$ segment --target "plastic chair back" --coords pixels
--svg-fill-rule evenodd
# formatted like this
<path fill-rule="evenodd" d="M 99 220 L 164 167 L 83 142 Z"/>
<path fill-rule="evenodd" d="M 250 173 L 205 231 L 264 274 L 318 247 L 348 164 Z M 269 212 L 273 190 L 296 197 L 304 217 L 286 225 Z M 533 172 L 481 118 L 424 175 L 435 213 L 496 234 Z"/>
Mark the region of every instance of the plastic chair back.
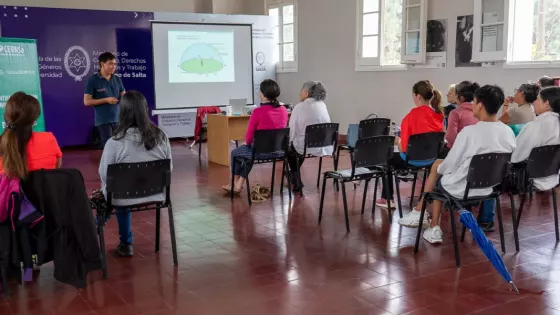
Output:
<path fill-rule="evenodd" d="M 467 177 L 467 184 L 464 199 L 468 199 L 468 193 L 470 189 L 480 189 L 496 187 L 502 183 L 509 170 L 509 162 L 511 157 L 511 153 L 489 153 L 487 154 L 482 154 L 473 156 L 469 166 Z"/>
<path fill-rule="evenodd" d="M 392 136 L 379 136 L 375 137 L 371 137 L 358 140 L 354 149 L 353 158 L 353 168 L 363 167 L 367 168 L 377 166 L 387 165 L 389 160 L 392 158 L 395 138 Z"/>
<path fill-rule="evenodd" d="M 359 139 L 373 137 L 378 136 L 389 135 L 389 127 L 391 122 L 390 119 L 382 118 L 374 118 L 372 119 L 368 119 L 360 121 L 359 126 Z"/>
<path fill-rule="evenodd" d="M 531 152 L 529 157 L 527 161 L 527 168 L 528 178 L 530 179 L 547 177 L 558 174 L 560 169 L 560 145 L 549 145 L 534 148 Z"/>
<path fill-rule="evenodd" d="M 254 138 L 252 146 L 253 148 L 253 156 L 259 154 L 266 154 L 281 151 L 287 152 L 289 145 L 289 136 L 290 128 L 284 128 L 282 129 L 256 130 L 254 134 Z"/>
<path fill-rule="evenodd" d="M 321 124 L 316 124 L 307 126 L 305 132 L 305 144 L 306 148 L 318 148 L 330 146 L 336 146 L 338 135 L 339 123 L 323 123 Z"/>
<path fill-rule="evenodd" d="M 410 136 L 406 150 L 407 160 L 435 160 L 438 156 L 444 141 L 445 133 L 441 132 L 432 132 L 428 133 L 418 134 Z"/>
<path fill-rule="evenodd" d="M 115 199 L 130 199 L 146 197 L 156 195 L 162 193 L 166 190 L 168 197 L 171 180 L 171 160 L 167 159 L 147 162 L 113 164 L 108 166 L 107 173 L 107 193 Z"/>

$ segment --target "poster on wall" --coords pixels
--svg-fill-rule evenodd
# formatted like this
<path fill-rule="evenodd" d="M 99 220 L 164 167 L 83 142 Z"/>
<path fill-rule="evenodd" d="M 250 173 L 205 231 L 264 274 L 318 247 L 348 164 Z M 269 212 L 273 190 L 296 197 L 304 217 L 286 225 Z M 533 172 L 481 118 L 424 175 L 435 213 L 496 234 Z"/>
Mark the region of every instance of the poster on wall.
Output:
<path fill-rule="evenodd" d="M 42 106 L 41 88 L 40 81 L 36 41 L 33 39 L 21 39 L 0 37 L 0 117 L 4 118 L 5 106 L 11 95 L 17 92 L 23 92 L 36 98 Z M 39 131 L 45 131 L 43 115 L 42 112 L 32 130 Z M 4 120 L 0 128 L 0 134 L 6 128 Z"/>
<path fill-rule="evenodd" d="M 457 21 L 456 43 L 455 54 L 455 67 L 481 67 L 481 63 L 475 63 L 471 62 L 472 57 L 473 41 L 473 33 L 474 27 L 473 22 L 474 18 L 473 15 L 468 15 L 464 16 L 458 16 Z"/>
<path fill-rule="evenodd" d="M 259 102 L 259 87 L 261 82 L 266 79 L 276 79 L 276 65 L 278 58 L 278 53 L 274 50 L 277 49 L 272 18 L 267 16 L 239 15 L 204 14 L 186 13 L 175 13 L 155 12 L 153 20 L 160 21 L 186 22 L 197 23 L 233 23 L 252 24 L 253 59 L 254 96 L 255 102 Z M 189 137 L 194 135 L 194 128 L 196 116 L 196 109 L 192 109 L 191 112 L 176 114 L 162 115 L 158 115 L 158 125 L 171 137 Z"/>
<path fill-rule="evenodd" d="M 154 83 L 153 79 L 150 22 L 153 18 L 153 13 L 48 8 L 3 6 L 0 10 L 0 20 L 3 36 L 36 39 L 37 45 L 40 77 L 42 90 L 45 125 L 47 131 L 52 131 L 61 146 L 87 145 L 94 122 L 94 113 L 92 108 L 84 106 L 83 102 L 85 82 L 99 69 L 98 56 L 105 51 L 115 53 L 117 61 L 117 75 L 121 77 L 126 90 L 137 90 L 144 94 L 150 107 L 154 105 Z"/>
<path fill-rule="evenodd" d="M 445 68 L 447 65 L 447 32 L 448 28 L 447 19 L 442 19 L 438 20 L 429 20 L 427 25 L 426 58 L 426 64 L 414 65 L 412 66 L 416 68 Z"/>

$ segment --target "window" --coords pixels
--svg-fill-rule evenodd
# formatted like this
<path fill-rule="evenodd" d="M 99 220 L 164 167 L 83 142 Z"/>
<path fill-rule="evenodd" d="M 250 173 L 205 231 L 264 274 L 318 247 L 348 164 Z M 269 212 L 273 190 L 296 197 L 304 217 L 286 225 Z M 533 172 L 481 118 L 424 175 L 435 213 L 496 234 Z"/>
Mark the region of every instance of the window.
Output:
<path fill-rule="evenodd" d="M 358 0 L 357 35 L 357 53 L 356 70 L 396 69 L 404 69 L 402 63 L 425 63 L 425 44 L 427 20 L 427 13 L 426 0 Z"/>
<path fill-rule="evenodd" d="M 472 62 L 504 61 L 506 58 L 506 40 L 505 31 L 507 28 L 507 21 L 509 0 L 474 0 L 473 45 Z M 523 1 L 533 1 L 531 0 L 520 0 Z"/>
<path fill-rule="evenodd" d="M 560 20 L 560 1 L 556 0 L 510 0 L 510 23 L 507 62 L 511 64 L 560 63 L 560 27 L 558 27 Z"/>
<path fill-rule="evenodd" d="M 276 69 L 280 72 L 293 72 L 297 71 L 297 6 L 295 1 L 278 0 L 269 2 L 268 10 L 269 16 L 274 18 L 275 33 L 278 34 L 277 41 L 279 57 L 279 62 Z"/>

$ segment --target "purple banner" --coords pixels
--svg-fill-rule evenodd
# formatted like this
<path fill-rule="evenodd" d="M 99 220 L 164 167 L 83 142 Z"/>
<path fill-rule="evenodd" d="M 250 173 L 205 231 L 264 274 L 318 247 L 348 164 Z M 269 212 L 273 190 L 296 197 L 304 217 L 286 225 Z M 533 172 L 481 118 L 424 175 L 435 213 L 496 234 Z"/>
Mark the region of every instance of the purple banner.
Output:
<path fill-rule="evenodd" d="M 94 125 L 93 107 L 86 108 L 83 104 L 84 87 L 88 78 L 99 69 L 97 56 L 106 51 L 116 53 L 118 62 L 117 75 L 121 76 L 126 90 L 139 90 L 145 95 L 151 108 L 154 104 L 154 86 L 150 22 L 153 18 L 153 13 L 91 10 L 57 9 L 45 8 L 2 6 L 0 10 L 1 35 L 7 37 L 37 39 L 45 124 L 47 131 L 53 132 L 61 146 L 83 145 L 88 143 L 90 133 Z"/>

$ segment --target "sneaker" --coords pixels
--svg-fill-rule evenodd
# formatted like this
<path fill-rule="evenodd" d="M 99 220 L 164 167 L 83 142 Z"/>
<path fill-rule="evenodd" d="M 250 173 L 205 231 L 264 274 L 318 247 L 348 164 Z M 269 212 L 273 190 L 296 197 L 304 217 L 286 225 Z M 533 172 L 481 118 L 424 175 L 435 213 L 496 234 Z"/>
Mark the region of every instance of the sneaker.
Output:
<path fill-rule="evenodd" d="M 411 212 L 399 219 L 398 223 L 402 226 L 410 228 L 417 228 L 419 225 L 421 213 L 421 211 L 417 211 L 415 207 Z M 429 223 L 428 214 L 429 213 L 425 212 L 422 228 L 426 229 L 429 227 Z"/>
<path fill-rule="evenodd" d="M 494 226 L 494 222 L 489 222 L 485 223 L 481 222 L 478 222 L 478 226 L 480 227 L 482 231 L 487 232 L 494 232 L 495 230 Z"/>
<path fill-rule="evenodd" d="M 132 257 L 134 254 L 132 245 L 120 244 L 119 244 L 116 250 L 117 254 L 122 257 Z"/>
<path fill-rule="evenodd" d="M 423 238 L 431 244 L 442 243 L 443 241 L 442 239 L 443 233 L 440 227 L 438 226 L 434 226 L 436 227 L 429 228 L 425 230 L 423 234 Z"/>
<path fill-rule="evenodd" d="M 387 200 L 383 199 L 379 199 L 376 201 L 376 205 L 382 208 L 387 209 L 388 209 L 388 204 Z M 391 200 L 391 209 L 396 209 L 395 204 L 393 200 Z"/>

